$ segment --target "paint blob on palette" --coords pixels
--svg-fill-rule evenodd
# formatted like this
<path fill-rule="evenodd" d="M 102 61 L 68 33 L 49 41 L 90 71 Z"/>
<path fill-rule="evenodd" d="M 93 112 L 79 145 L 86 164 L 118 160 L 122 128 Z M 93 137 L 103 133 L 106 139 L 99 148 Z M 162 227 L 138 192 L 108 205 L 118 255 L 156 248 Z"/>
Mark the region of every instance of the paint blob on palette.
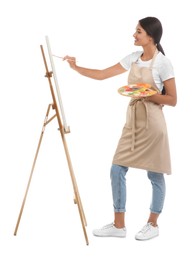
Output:
<path fill-rule="evenodd" d="M 118 89 L 118 93 L 124 96 L 135 98 L 139 98 L 151 96 L 157 93 L 158 92 L 154 89 L 153 89 L 151 85 L 146 83 L 134 83 L 136 84 L 131 84 L 124 86 L 123 86 Z"/>

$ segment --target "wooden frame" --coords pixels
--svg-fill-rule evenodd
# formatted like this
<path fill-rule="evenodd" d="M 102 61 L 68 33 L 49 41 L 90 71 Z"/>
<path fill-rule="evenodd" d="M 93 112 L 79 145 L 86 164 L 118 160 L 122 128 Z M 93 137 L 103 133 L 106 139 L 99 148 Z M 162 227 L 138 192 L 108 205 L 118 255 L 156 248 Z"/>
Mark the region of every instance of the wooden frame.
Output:
<path fill-rule="evenodd" d="M 55 70 L 54 65 L 52 58 L 51 53 L 48 37 L 46 37 L 47 45 L 50 58 L 51 57 L 50 61 L 51 61 L 53 71 L 49 71 L 43 47 L 44 46 L 40 45 L 42 55 L 46 71 L 46 76 L 48 80 L 49 85 L 52 97 L 53 103 L 48 105 L 48 106 L 41 133 L 38 144 L 33 163 L 30 175 L 25 193 L 19 214 L 14 232 L 14 235 L 16 235 L 18 230 L 19 225 L 25 204 L 28 192 L 32 178 L 36 162 L 41 144 L 45 130 L 46 126 L 55 118 L 57 118 L 60 133 L 65 152 L 71 179 L 73 187 L 74 193 L 74 202 L 78 207 L 78 209 L 82 226 L 85 239 L 87 246 L 89 243 L 86 228 L 87 224 L 82 204 L 79 192 L 78 187 L 74 173 L 70 156 L 66 140 L 65 135 L 66 134 L 70 133 L 69 128 L 66 123 L 66 121 L 63 109 L 62 100 L 60 94 Z M 52 77 L 54 74 L 54 79 L 60 107 L 60 111 L 59 109 L 54 89 L 52 82 Z M 51 117 L 49 117 L 50 110 L 51 108 L 55 110 L 55 114 Z M 60 118 L 62 114 L 62 119 Z"/>

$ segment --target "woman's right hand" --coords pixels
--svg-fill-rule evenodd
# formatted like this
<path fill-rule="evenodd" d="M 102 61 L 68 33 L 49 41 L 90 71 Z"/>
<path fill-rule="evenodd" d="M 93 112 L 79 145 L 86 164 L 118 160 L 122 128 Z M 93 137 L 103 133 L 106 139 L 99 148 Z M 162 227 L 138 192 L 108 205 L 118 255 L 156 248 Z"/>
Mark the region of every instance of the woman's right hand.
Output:
<path fill-rule="evenodd" d="M 105 69 L 91 69 L 83 67 L 77 66 L 76 63 L 76 59 L 77 58 L 66 55 L 68 56 L 66 56 L 62 59 L 65 60 L 69 63 L 70 67 L 82 75 L 90 78 L 98 80 L 102 80 L 115 76 L 124 72 L 128 70 L 124 69 L 120 63 L 118 63 L 112 66 Z"/>
<path fill-rule="evenodd" d="M 67 56 L 63 57 L 63 61 L 66 60 L 69 64 L 72 69 L 76 69 L 76 59 L 77 58 L 73 57 L 66 55 Z"/>

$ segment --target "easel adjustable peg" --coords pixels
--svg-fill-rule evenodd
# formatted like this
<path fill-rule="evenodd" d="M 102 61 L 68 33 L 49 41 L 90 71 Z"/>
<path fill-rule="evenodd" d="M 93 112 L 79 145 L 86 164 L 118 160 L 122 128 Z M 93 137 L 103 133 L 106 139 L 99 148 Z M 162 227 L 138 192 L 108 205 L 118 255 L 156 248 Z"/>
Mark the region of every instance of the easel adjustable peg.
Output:
<path fill-rule="evenodd" d="M 53 72 L 51 70 L 50 72 L 46 72 L 45 77 L 47 77 L 51 78 L 53 74 Z"/>
<path fill-rule="evenodd" d="M 58 130 L 64 134 L 66 134 L 70 133 L 70 127 L 68 125 L 68 130 L 66 130 L 63 126 L 62 129 L 58 128 Z"/>

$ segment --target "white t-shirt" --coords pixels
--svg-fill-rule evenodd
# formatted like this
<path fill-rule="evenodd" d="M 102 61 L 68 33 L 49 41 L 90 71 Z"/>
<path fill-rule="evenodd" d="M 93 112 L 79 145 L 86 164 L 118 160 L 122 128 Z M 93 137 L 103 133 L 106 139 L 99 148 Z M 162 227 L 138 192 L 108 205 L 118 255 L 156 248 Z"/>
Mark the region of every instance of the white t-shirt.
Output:
<path fill-rule="evenodd" d="M 155 82 L 157 87 L 162 91 L 163 87 L 163 82 L 171 78 L 174 78 L 174 72 L 173 67 L 169 59 L 164 55 L 160 52 L 159 52 L 156 57 L 153 64 L 152 71 L 153 78 Z M 151 63 L 152 60 L 146 61 L 142 61 L 140 57 L 143 52 L 144 51 L 137 51 L 128 55 L 120 61 L 120 63 L 124 69 L 128 70 L 131 68 L 131 64 L 134 62 L 136 62 L 137 63 L 139 67 L 149 67 Z"/>

